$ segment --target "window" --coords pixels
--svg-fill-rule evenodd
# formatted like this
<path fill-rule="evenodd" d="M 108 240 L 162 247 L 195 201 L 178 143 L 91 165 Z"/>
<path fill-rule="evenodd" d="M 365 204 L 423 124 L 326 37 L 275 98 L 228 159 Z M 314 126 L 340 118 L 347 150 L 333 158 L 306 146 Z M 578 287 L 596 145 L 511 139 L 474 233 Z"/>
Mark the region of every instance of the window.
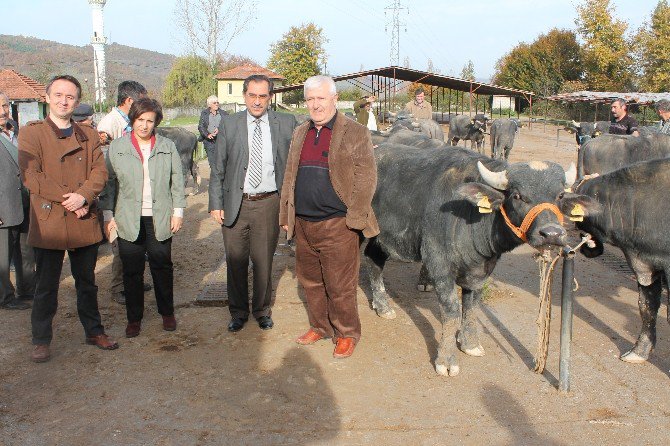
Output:
<path fill-rule="evenodd" d="M 232 83 L 228 83 L 228 94 L 231 95 L 232 95 L 232 87 L 233 87 Z"/>

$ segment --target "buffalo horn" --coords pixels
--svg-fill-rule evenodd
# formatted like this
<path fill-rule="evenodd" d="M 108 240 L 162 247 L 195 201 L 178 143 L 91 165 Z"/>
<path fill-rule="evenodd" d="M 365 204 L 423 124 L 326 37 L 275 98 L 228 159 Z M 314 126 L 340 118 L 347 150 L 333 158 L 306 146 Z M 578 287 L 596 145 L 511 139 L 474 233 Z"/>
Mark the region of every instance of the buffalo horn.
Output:
<path fill-rule="evenodd" d="M 501 190 L 506 190 L 508 183 L 507 173 L 506 170 L 499 172 L 494 172 L 489 170 L 478 160 L 477 166 L 480 173 L 485 183 L 496 189 Z"/>
<path fill-rule="evenodd" d="M 567 171 L 565 171 L 565 185 L 568 187 L 572 186 L 576 180 L 577 173 L 575 165 L 573 161 Z"/>
<path fill-rule="evenodd" d="M 572 125 L 576 128 L 580 128 L 581 124 L 573 120 L 572 121 Z"/>

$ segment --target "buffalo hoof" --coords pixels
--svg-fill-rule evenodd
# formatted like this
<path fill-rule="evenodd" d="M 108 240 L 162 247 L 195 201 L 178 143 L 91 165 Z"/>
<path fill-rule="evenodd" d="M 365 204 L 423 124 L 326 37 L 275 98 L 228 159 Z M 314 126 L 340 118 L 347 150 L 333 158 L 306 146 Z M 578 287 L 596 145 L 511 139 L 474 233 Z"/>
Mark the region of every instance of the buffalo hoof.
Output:
<path fill-rule="evenodd" d="M 620 359 L 625 362 L 635 364 L 639 364 L 643 363 L 647 361 L 647 358 L 643 357 L 631 350 L 631 351 L 625 353 L 620 356 Z"/>
<path fill-rule="evenodd" d="M 437 373 L 443 376 L 448 376 L 452 377 L 458 375 L 460 371 L 460 367 L 457 365 L 451 365 L 449 368 L 447 365 L 441 364 L 436 364 L 435 368 Z"/>
<path fill-rule="evenodd" d="M 482 346 L 478 345 L 477 347 L 473 348 L 467 348 L 463 350 L 462 351 L 466 354 L 471 356 L 480 357 L 484 356 L 485 352 Z"/>
<path fill-rule="evenodd" d="M 384 310 L 378 309 L 375 310 L 378 316 L 382 318 L 390 320 L 396 318 L 396 312 L 390 307 Z"/>
<path fill-rule="evenodd" d="M 421 292 L 430 292 L 434 291 L 434 286 L 431 284 L 423 284 L 419 283 L 418 285 L 417 283 L 417 290 Z"/>

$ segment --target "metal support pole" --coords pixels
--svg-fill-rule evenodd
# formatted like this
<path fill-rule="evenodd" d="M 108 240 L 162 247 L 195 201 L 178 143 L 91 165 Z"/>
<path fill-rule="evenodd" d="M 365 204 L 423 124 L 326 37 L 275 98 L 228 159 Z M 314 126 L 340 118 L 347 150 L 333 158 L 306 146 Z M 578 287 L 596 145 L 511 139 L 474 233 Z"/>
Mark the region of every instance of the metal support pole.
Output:
<path fill-rule="evenodd" d="M 564 259 L 563 263 L 562 282 L 561 315 L 560 353 L 559 364 L 559 390 L 563 392 L 570 392 L 570 364 L 573 316 L 573 294 L 574 272 L 574 262 L 575 252 L 567 247 L 563 249 L 563 255 Z"/>

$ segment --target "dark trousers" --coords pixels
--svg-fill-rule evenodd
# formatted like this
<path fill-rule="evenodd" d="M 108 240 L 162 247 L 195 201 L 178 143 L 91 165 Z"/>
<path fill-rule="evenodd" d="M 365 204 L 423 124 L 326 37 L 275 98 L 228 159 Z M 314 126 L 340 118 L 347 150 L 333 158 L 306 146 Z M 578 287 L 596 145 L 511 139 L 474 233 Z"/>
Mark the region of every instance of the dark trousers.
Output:
<path fill-rule="evenodd" d="M 203 146 L 205 150 L 209 165 L 210 165 L 210 169 L 214 167 L 216 163 L 215 159 L 217 151 L 216 148 L 216 136 L 213 140 L 203 139 Z"/>
<path fill-rule="evenodd" d="M 310 326 L 317 332 L 326 337 L 332 337 L 334 341 L 340 337 L 349 337 L 359 341 L 361 334 L 361 327 L 357 305 L 357 291 L 360 262 L 360 247 L 361 239 L 359 232 L 349 229 L 346 225 L 344 216 L 316 222 L 312 222 L 296 218 L 296 275 L 305 292 Z"/>
<path fill-rule="evenodd" d="M 243 199 L 238 218 L 231 227 L 223 226 L 223 236 L 226 255 L 227 273 L 227 288 L 229 303 L 229 310 L 233 318 L 248 319 L 249 315 L 248 273 L 249 259 L 253 262 L 253 293 L 251 305 L 251 313 L 256 318 L 271 315 L 272 297 L 272 266 L 274 253 L 277 245 L 279 232 L 278 218 L 279 206 L 279 194 L 274 194 L 267 198 L 255 201 Z"/>
<path fill-rule="evenodd" d="M 34 249 L 27 244 L 27 234 L 20 232 L 21 226 L 14 226 L 12 227 L 0 228 L 0 305 L 17 297 L 26 298 L 32 298 L 35 291 L 35 264 Z M 16 290 L 10 280 L 10 264 L 13 259 L 15 267 Z"/>
<path fill-rule="evenodd" d="M 50 344 L 53 336 L 52 323 L 57 310 L 59 285 L 65 251 L 35 248 L 36 268 L 36 287 L 31 316 L 33 344 Z M 97 259 L 98 245 L 94 245 L 68 250 L 71 266 L 71 272 L 74 278 L 77 298 L 77 311 L 85 332 L 86 336 L 94 336 L 104 333 L 104 329 L 98 308 L 97 295 L 98 288 L 95 284 L 95 267 Z"/>
<path fill-rule="evenodd" d="M 174 314 L 173 293 L 173 264 L 171 258 L 171 246 L 172 238 L 162 241 L 158 241 L 155 236 L 153 221 L 152 217 L 141 217 L 139 234 L 136 241 L 128 241 L 118 237 L 119 252 L 123 268 L 123 282 L 125 290 L 127 316 L 128 322 L 137 322 L 142 320 L 144 311 L 144 300 L 143 281 L 145 265 L 145 252 L 148 256 L 150 271 L 152 276 L 158 311 L 162 316 L 170 316 Z"/>

